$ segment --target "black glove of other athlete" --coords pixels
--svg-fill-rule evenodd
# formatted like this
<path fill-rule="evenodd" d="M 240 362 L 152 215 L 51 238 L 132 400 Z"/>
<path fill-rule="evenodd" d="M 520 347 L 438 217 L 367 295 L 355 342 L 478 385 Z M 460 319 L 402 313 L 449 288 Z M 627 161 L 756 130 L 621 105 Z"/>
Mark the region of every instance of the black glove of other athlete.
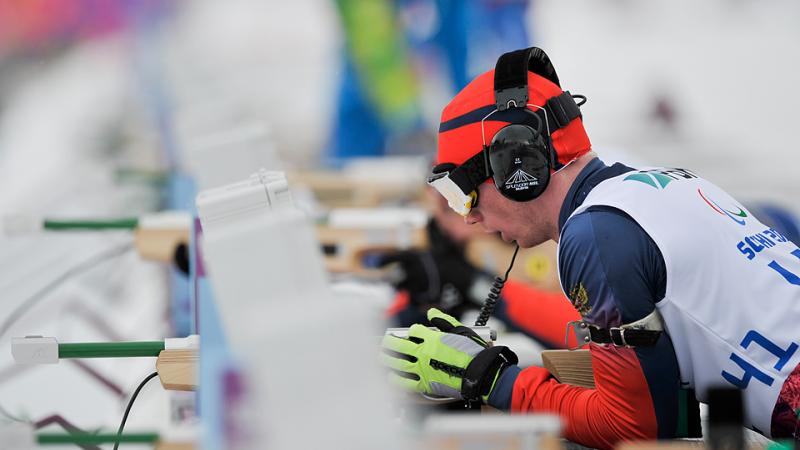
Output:
<path fill-rule="evenodd" d="M 404 251 L 383 255 L 378 264 L 383 267 L 396 262 L 400 268 L 400 275 L 395 285 L 396 289 L 408 291 L 411 303 L 426 310 L 430 307 L 437 307 L 450 314 L 458 315 L 466 309 L 480 306 L 481 298 L 473 299 L 473 286 L 476 281 L 487 280 L 490 284 L 491 278 L 476 268 L 466 259 L 463 248 L 443 233 L 432 219 L 427 226 L 429 249 Z"/>

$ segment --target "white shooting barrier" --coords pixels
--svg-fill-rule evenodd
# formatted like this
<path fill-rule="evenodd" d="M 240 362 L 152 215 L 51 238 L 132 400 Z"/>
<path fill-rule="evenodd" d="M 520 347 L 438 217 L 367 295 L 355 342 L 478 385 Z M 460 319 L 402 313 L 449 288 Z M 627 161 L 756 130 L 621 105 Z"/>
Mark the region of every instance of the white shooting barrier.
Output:
<path fill-rule="evenodd" d="M 247 449 L 282 448 L 372 449 L 377 448 L 402 448 L 402 443 L 389 418 L 387 387 L 378 360 L 374 337 L 380 334 L 381 320 L 355 298 L 333 294 L 330 290 L 312 225 L 294 206 L 283 173 L 263 171 L 243 182 L 199 194 L 197 204 L 204 232 L 203 253 L 226 337 L 234 357 L 240 364 L 245 392 L 235 411 L 226 411 L 242 430 L 228 447 Z"/>

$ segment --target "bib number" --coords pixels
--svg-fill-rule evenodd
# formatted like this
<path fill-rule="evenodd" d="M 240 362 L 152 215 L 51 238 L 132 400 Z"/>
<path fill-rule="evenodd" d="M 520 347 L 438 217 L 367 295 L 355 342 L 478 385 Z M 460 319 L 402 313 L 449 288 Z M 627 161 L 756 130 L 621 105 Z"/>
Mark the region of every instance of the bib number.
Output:
<path fill-rule="evenodd" d="M 780 371 L 792 357 L 798 349 L 797 343 L 792 343 L 785 349 L 780 348 L 779 346 L 755 330 L 749 330 L 739 345 L 745 350 L 749 350 L 750 344 L 755 344 L 778 358 L 773 369 Z M 743 374 L 738 377 L 726 371 L 722 371 L 721 374 L 724 379 L 739 389 L 746 389 L 753 378 L 769 387 L 773 384 L 774 378 L 751 364 L 735 353 L 731 353 L 729 358 L 738 366 L 742 369 Z"/>

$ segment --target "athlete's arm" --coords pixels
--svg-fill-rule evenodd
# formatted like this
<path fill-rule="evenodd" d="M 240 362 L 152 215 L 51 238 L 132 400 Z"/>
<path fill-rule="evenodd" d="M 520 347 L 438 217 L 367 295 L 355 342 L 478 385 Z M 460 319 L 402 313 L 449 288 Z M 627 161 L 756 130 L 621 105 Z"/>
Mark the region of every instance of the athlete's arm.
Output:
<path fill-rule="evenodd" d="M 514 411 L 553 412 L 559 414 L 565 421 L 565 437 L 584 445 L 600 448 L 612 448 L 619 440 L 665 438 L 675 436 L 678 420 L 678 401 L 680 384 L 676 357 L 668 336 L 663 335 L 655 346 L 634 349 L 592 344 L 590 348 L 595 379 L 595 390 L 560 384 L 545 369 L 535 367 L 524 369 L 513 367 L 502 373 L 489 404 Z M 562 230 L 559 260 L 562 283 L 585 321 L 604 328 L 612 327 L 638 320 L 651 313 L 664 294 L 666 275 L 662 256 L 649 236 L 628 215 L 609 208 L 594 208 L 572 218 Z"/>

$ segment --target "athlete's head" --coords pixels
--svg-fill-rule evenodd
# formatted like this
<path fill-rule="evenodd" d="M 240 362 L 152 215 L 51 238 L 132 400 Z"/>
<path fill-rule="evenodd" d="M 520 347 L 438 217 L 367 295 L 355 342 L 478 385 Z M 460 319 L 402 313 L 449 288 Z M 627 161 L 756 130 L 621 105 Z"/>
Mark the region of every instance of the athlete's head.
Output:
<path fill-rule="evenodd" d="M 547 199 L 556 194 L 559 175 L 551 176 L 590 151 L 591 147 L 579 110 L 571 95 L 560 88 L 557 76 L 548 58 L 540 49 L 532 48 L 506 54 L 501 57 L 496 68 L 479 76 L 458 93 L 442 112 L 436 161 L 429 183 L 447 199 L 451 207 L 465 217 L 466 223 L 480 223 L 489 232 L 499 231 L 505 240 L 516 240 L 523 246 L 537 245 L 550 237 L 540 235 L 551 220 L 535 212 L 550 203 L 559 203 Z"/>

